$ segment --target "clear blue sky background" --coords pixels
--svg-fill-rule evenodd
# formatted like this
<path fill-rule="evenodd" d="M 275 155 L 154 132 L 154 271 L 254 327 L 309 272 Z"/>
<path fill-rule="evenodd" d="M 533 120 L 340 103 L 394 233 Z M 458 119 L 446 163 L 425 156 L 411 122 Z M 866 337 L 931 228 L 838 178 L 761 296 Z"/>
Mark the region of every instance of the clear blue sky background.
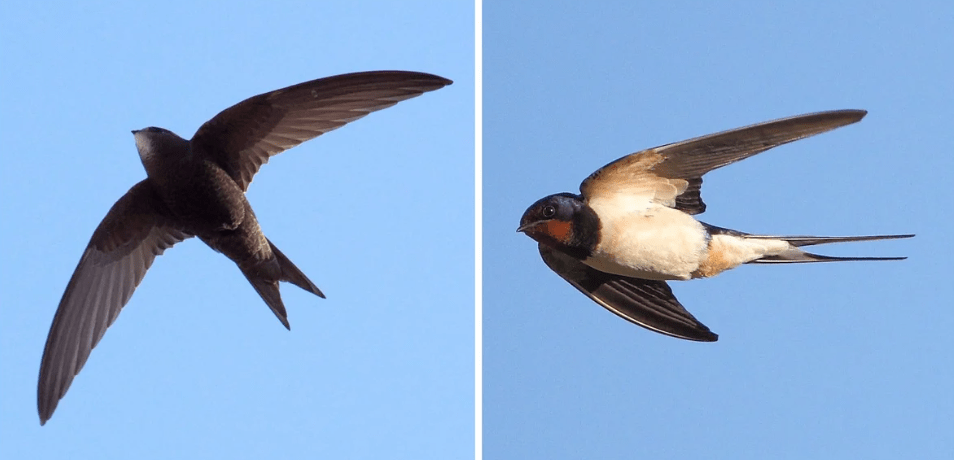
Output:
<path fill-rule="evenodd" d="M 489 2 L 484 2 L 484 454 L 487 459 L 631 458 L 804 459 L 849 458 L 954 459 L 954 318 L 951 258 L 954 138 L 954 5 L 950 2 Z M 708 223 L 758 233 L 840 235 L 917 232 L 917 239 L 824 247 L 824 252 L 845 255 L 908 255 L 908 261 L 896 262 L 743 267 L 710 280 L 671 283 L 679 300 L 721 337 L 717 344 L 690 343 L 655 334 L 621 320 L 584 297 L 543 265 L 533 241 L 515 231 L 521 214 L 534 200 L 555 192 L 577 192 L 580 180 L 609 161 L 641 149 L 790 115 L 844 107 L 870 110 L 861 123 L 771 151 L 708 175 L 702 194 L 710 209 L 700 217 Z"/>
<path fill-rule="evenodd" d="M 0 172 L 0 232 L 7 243 L 0 279 L 0 458 L 265 458 L 470 458 L 473 450 L 473 5 L 436 2 L 272 2 L 252 9 L 231 3 L 56 7 L 5 2 L 0 8 L 0 135 L 7 164 Z M 494 2 L 484 4 L 484 236 L 484 458 L 950 458 L 954 453 L 954 344 L 949 234 L 954 110 L 954 8 L 946 2 L 870 5 L 668 3 L 652 8 L 625 2 Z M 212 115 L 250 95 L 318 77 L 373 68 L 429 71 L 456 80 L 454 85 L 370 116 L 273 159 L 248 192 L 266 234 L 330 296 L 326 301 L 284 285 L 292 332 L 282 328 L 231 262 L 196 241 L 183 242 L 160 258 L 45 427 L 38 426 L 34 391 L 40 354 L 57 302 L 93 229 L 116 199 L 144 175 L 129 130 L 156 124 L 187 136 Z M 680 301 L 722 337 L 716 344 L 689 343 L 661 336 L 624 322 L 583 297 L 543 265 L 532 241 L 514 231 L 524 207 L 550 192 L 574 191 L 586 175 L 611 160 L 639 149 L 788 115 L 837 108 L 864 108 L 871 112 L 862 123 L 784 147 L 706 176 L 704 221 L 751 232 L 794 234 L 918 233 L 917 239 L 823 248 L 839 255 L 908 255 L 907 262 L 740 268 L 712 280 L 673 284 Z"/>
<path fill-rule="evenodd" d="M 473 455 L 474 401 L 473 227 L 474 9 L 469 2 L 260 2 L 253 8 L 241 2 L 88 2 L 82 5 L 6 2 L 0 8 L 0 128 L 5 162 L 0 172 L 0 229 L 5 246 L 0 272 L 0 437 L 0 458 L 435 458 L 468 458 Z M 45 337 L 62 292 L 94 228 L 120 195 L 145 176 L 129 130 L 156 125 L 190 137 L 203 121 L 246 97 L 311 79 L 347 72 L 385 69 L 427 71 L 455 80 L 454 85 L 389 108 L 276 157 L 257 176 L 248 195 L 265 232 L 329 297 L 325 301 L 285 283 L 282 290 L 293 330 L 286 332 L 232 262 L 193 239 L 159 257 L 129 304 L 98 347 L 47 425 L 40 428 L 35 405 L 36 378 Z"/>

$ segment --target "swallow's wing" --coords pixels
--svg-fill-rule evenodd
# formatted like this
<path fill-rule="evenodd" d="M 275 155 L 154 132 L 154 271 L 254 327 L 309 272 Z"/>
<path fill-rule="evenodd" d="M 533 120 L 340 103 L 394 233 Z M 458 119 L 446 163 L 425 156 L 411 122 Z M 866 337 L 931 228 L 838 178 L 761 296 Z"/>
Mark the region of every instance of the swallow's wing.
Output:
<path fill-rule="evenodd" d="M 111 209 L 95 231 L 67 287 L 54 317 L 42 358 L 38 387 L 38 408 L 41 424 L 48 420 L 73 380 L 85 363 L 92 349 L 99 341 L 132 295 L 156 256 L 176 243 L 192 236 L 177 229 L 163 217 L 165 207 L 149 183 L 143 181 L 131 188 Z"/>
<path fill-rule="evenodd" d="M 712 342 L 717 340 L 718 336 L 697 320 L 680 304 L 665 281 L 646 280 L 605 273 L 592 268 L 571 257 L 540 243 L 539 249 L 544 262 L 555 272 L 591 299 L 615 314 L 628 321 L 653 331 L 678 338 L 696 341 Z"/>
<path fill-rule="evenodd" d="M 586 199 L 624 193 L 633 196 L 638 200 L 647 200 L 675 208 L 690 214 L 704 213 L 705 205 L 700 196 L 703 175 L 713 170 L 747 158 L 777 146 L 835 129 L 861 120 L 868 112 L 861 110 L 839 110 L 795 116 L 713 134 L 645 150 L 619 159 L 594 172 L 581 185 L 581 191 Z"/>
<path fill-rule="evenodd" d="M 201 126 L 191 141 L 193 150 L 207 156 L 220 165 L 242 189 L 246 190 L 258 170 L 269 158 L 297 145 L 363 117 L 372 112 L 392 106 L 399 102 L 451 84 L 450 80 L 424 73 L 397 71 L 378 71 L 339 75 L 311 81 L 251 97 L 223 111 Z"/>

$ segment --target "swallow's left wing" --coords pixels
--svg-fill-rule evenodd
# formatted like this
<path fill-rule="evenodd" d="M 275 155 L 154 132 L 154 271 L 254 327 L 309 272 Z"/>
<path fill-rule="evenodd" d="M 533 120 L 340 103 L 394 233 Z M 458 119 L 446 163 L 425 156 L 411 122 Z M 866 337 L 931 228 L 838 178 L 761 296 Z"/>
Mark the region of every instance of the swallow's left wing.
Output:
<path fill-rule="evenodd" d="M 688 340 L 710 342 L 716 341 L 719 337 L 695 318 L 680 304 L 665 281 L 647 280 L 605 273 L 592 268 L 574 258 L 539 243 L 540 253 L 547 266 L 591 299 L 613 313 L 630 322 L 650 330 L 674 337 Z"/>
<path fill-rule="evenodd" d="M 838 110 L 796 116 L 757 124 L 652 148 L 629 155 L 612 162 L 590 175 L 581 185 L 582 194 L 588 199 L 595 196 L 620 193 L 642 196 L 652 201 L 681 210 L 689 214 L 698 214 L 705 211 L 705 205 L 700 196 L 703 175 L 713 170 L 750 157 L 774 147 L 829 131 L 861 120 L 868 113 L 863 110 Z"/>
<path fill-rule="evenodd" d="M 443 87 L 452 83 L 449 79 L 424 73 L 399 71 L 376 71 L 339 75 L 311 81 L 251 97 L 223 111 L 201 126 L 191 141 L 193 149 L 220 165 L 244 191 L 260 168 L 271 157 L 311 139 L 379 110 L 392 106 L 400 102 Z"/>

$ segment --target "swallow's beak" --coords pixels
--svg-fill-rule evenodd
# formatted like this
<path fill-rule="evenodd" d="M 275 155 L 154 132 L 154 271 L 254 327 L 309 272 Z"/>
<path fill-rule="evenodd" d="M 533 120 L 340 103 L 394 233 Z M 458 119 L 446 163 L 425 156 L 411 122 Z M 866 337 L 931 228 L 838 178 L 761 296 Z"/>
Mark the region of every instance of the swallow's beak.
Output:
<path fill-rule="evenodd" d="M 530 235 L 536 231 L 541 225 L 545 225 L 547 221 L 532 221 L 534 222 L 523 223 L 518 227 L 517 232 L 521 232 Z"/>

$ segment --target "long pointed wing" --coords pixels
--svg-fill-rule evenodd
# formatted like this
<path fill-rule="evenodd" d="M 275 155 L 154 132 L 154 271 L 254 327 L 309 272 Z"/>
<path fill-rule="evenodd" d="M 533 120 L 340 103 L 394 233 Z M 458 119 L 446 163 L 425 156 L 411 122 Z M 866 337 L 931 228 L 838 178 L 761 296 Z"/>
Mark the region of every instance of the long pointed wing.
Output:
<path fill-rule="evenodd" d="M 700 196 L 703 175 L 713 170 L 750 157 L 774 147 L 812 136 L 860 121 L 868 112 L 861 110 L 838 110 L 796 116 L 752 125 L 640 151 L 612 162 L 590 175 L 581 185 L 582 194 L 587 198 L 608 193 L 624 193 L 628 188 L 633 195 L 644 196 L 653 201 L 693 214 L 704 213 L 705 205 Z"/>
<path fill-rule="evenodd" d="M 697 320 L 678 302 L 666 282 L 627 277 L 600 272 L 569 256 L 540 243 L 539 249 L 544 262 L 555 272 L 591 299 L 613 313 L 630 322 L 650 330 L 681 339 L 710 342 L 718 340 L 718 336 Z"/>
<path fill-rule="evenodd" d="M 38 409 L 42 425 L 47 421 L 85 363 L 92 349 L 99 341 L 132 295 L 156 256 L 176 243 L 191 236 L 175 228 L 164 216 L 164 207 L 149 183 L 144 180 L 131 188 L 111 209 L 95 231 L 67 287 L 54 317 L 42 358 L 38 386 Z"/>
<path fill-rule="evenodd" d="M 399 102 L 451 84 L 450 80 L 424 73 L 397 71 L 378 71 L 339 75 L 311 81 L 251 97 L 223 111 L 201 126 L 191 141 L 193 150 L 209 157 L 219 164 L 243 190 L 247 189 L 255 174 L 269 158 L 297 145 L 363 117 L 372 112 L 392 106 Z"/>

